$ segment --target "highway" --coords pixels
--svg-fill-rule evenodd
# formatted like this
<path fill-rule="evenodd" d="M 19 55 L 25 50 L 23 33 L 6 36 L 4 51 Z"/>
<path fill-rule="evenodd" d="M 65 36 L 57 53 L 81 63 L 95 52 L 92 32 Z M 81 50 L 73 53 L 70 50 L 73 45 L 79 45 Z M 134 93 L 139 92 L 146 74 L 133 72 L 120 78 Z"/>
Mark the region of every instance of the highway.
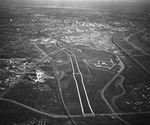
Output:
<path fill-rule="evenodd" d="M 62 95 L 60 84 L 60 80 L 59 82 L 58 77 L 56 72 L 56 68 L 54 63 L 52 60 L 54 71 L 55 76 L 57 83 L 58 90 L 57 88 L 58 91 L 56 92 L 61 96 L 59 98 L 66 112 L 68 120 L 69 118 L 73 124 L 76 125 L 75 121 L 72 119 L 69 113 L 69 111 L 68 111 L 64 101 Z M 46 55 L 53 54 L 60 51 L 62 50 L 60 49 L 53 52 L 49 53 L 45 46 L 46 45 L 41 44 L 43 45 L 39 44 L 36 44 L 37 47 L 43 51 Z M 64 115 L 60 117 L 66 117 Z M 55 115 L 51 114 L 49 115 L 52 115 L 53 115 L 54 118 L 54 116 Z M 63 47 L 62 49 L 64 49 Z M 49 114 L 47 114 L 48 116 Z"/>
<path fill-rule="evenodd" d="M 78 66 L 78 62 L 77 62 L 76 56 L 70 51 L 66 49 L 63 49 L 63 51 L 67 53 L 70 58 L 70 60 L 72 65 L 72 69 L 73 69 L 73 76 L 74 76 L 74 79 L 76 81 L 76 86 L 77 86 L 78 93 L 82 110 L 83 113 L 86 113 L 84 112 L 84 108 L 87 108 L 87 106 L 86 105 L 87 105 L 87 103 L 88 103 L 89 107 L 91 109 L 91 114 L 90 113 L 88 113 L 88 116 L 91 116 L 91 114 L 93 114 L 93 116 L 95 116 L 94 112 L 93 112 L 92 108 L 91 108 L 90 103 L 88 102 L 89 101 L 88 96 L 86 96 L 87 99 L 87 102 L 86 101 L 85 102 L 82 102 L 83 99 L 82 98 L 85 98 L 85 96 L 84 95 L 82 95 L 83 93 L 79 93 L 84 91 L 86 93 L 85 87 L 84 87 L 83 76 L 79 68 L 79 66 Z M 104 94 L 105 90 L 108 88 L 109 85 L 120 75 L 120 73 L 124 70 L 125 67 L 124 64 L 122 62 L 119 57 L 117 56 L 118 59 L 120 63 L 121 69 L 118 71 L 118 73 L 105 85 L 105 87 L 102 89 L 102 91 L 101 91 L 101 96 L 104 101 L 107 105 L 108 106 L 112 113 L 108 115 L 115 118 L 117 118 L 122 121 L 123 123 L 125 123 L 126 125 L 130 125 L 131 124 L 126 121 L 119 116 L 118 115 L 111 106 L 105 97 Z M 59 42 L 56 43 L 56 45 L 57 47 L 61 48 L 61 46 L 59 45 Z M 79 77 L 79 76 L 81 76 L 81 79 L 82 81 L 79 80 L 79 81 L 77 80 L 78 79 L 77 76 Z M 74 70 L 75 67 L 77 67 L 77 69 L 76 70 Z M 86 103 L 86 105 L 85 104 L 83 105 L 83 103 Z M 81 85 L 83 85 L 83 89 Z M 73 61 L 76 61 L 73 63 Z M 79 83 L 82 83 L 82 84 L 79 84 Z M 87 111 L 89 111 L 89 109 Z M 82 114 L 85 115 L 85 114 Z M 86 95 L 86 94 L 85 94 Z"/>
<path fill-rule="evenodd" d="M 53 52 L 48 54 L 44 51 L 42 50 L 44 57 L 42 58 L 29 68 L 30 69 L 23 71 L 25 72 L 22 72 L 19 78 L 12 82 L 13 85 L 7 89 L 5 89 L 7 90 L 3 92 L 0 96 L 1 99 L 4 95 L 5 95 L 13 88 L 14 88 L 25 75 L 27 73 L 34 69 L 34 67 L 47 58 L 49 58 L 47 57 L 54 53 L 60 50 L 57 50 Z M 35 47 L 41 51 L 41 47 L 40 49 L 37 44 L 34 43 Z"/>
<path fill-rule="evenodd" d="M 90 114 L 94 115 L 94 113 L 89 100 L 86 89 L 85 88 L 83 77 L 83 76 L 80 70 L 77 60 L 76 56 L 72 52 L 67 49 L 63 49 L 62 51 L 63 51 L 69 56 L 72 67 L 73 72 L 73 76 L 76 86 L 79 98 L 81 108 L 83 116 L 90 115 Z M 62 49 L 62 48 L 59 44 L 59 43 L 58 41 L 55 45 L 59 48 Z"/>
<path fill-rule="evenodd" d="M 3 100 L 11 102 L 26 108 L 35 112 L 48 116 L 55 118 L 61 118 L 59 117 L 64 118 L 69 118 L 72 122 L 74 125 L 76 125 L 76 124 L 72 118 L 71 119 L 70 115 L 67 110 L 65 105 L 64 104 L 61 94 L 60 89 L 59 90 L 60 98 L 67 114 L 68 115 L 56 115 L 48 113 L 43 112 L 30 107 L 26 105 L 20 103 L 13 100 L 3 98 L 4 94 L 5 95 L 13 88 L 18 84 L 19 84 L 19 81 L 24 77 L 26 73 L 31 72 L 29 71 L 33 70 L 34 67 L 47 58 L 52 54 L 56 53 L 57 52 L 62 50 L 57 50 L 53 52 L 49 53 L 46 51 L 45 52 L 45 47 L 41 46 L 39 46 L 41 45 L 37 43 L 36 45 L 34 42 L 35 47 L 41 51 L 41 49 L 44 56 L 43 58 L 42 58 L 32 66 L 31 65 L 30 69 L 26 70 L 22 73 L 21 74 L 19 78 L 14 81 L 12 86 L 10 87 L 4 92 L 0 95 L 0 100 Z M 76 115 L 77 117 L 79 116 L 77 115 Z M 58 86 L 59 88 L 59 83 Z"/>
<path fill-rule="evenodd" d="M 56 72 L 57 68 L 56 70 L 56 66 L 53 61 L 53 65 L 55 77 L 57 82 L 58 92 L 60 96 L 60 99 L 63 105 L 68 117 L 72 122 L 74 125 L 76 125 L 75 121 L 72 119 L 70 114 L 67 108 L 63 99 L 61 88 L 60 81 Z"/>
<path fill-rule="evenodd" d="M 113 38 L 112 37 L 112 41 L 121 52 L 133 62 L 134 62 L 134 64 L 138 67 L 140 67 L 140 70 L 144 72 L 144 73 L 149 75 L 150 77 L 150 72 L 146 69 L 144 68 L 146 67 L 144 67 L 132 57 L 124 50 L 122 49 L 124 48 L 122 48 L 118 45 L 116 41 L 117 41 L 117 38 L 121 36 L 123 33 L 121 33 L 119 34 Z M 131 46 L 133 45 L 131 44 L 130 44 Z M 128 41 L 127 40 L 127 42 L 128 42 Z M 138 50 L 139 50 L 139 49 L 138 48 Z"/>
<path fill-rule="evenodd" d="M 38 49 L 43 51 L 44 55 L 44 57 L 40 59 L 40 60 L 30 67 L 31 68 L 27 70 L 22 73 L 18 79 L 14 81 L 12 86 L 8 88 L 5 92 L 0 95 L 0 100 L 8 101 L 24 107 L 31 110 L 44 115 L 56 118 L 69 118 L 82 117 L 86 117 L 105 116 L 112 116 L 119 119 L 120 120 L 124 123 L 128 125 L 130 125 L 131 124 L 122 119 L 119 115 L 125 115 L 132 114 L 136 114 L 136 112 L 122 113 L 117 113 L 111 106 L 107 100 L 104 95 L 105 91 L 109 86 L 121 73 L 124 69 L 125 67 L 124 65 L 118 56 L 117 57 L 120 63 L 121 68 L 115 76 L 105 85 L 100 94 L 102 98 L 107 105 L 111 111 L 111 113 L 103 114 L 96 114 L 94 113 L 90 103 L 86 89 L 84 83 L 85 85 L 84 81 L 83 76 L 80 70 L 76 55 L 68 49 L 69 47 L 64 48 L 59 45 L 59 43 L 58 41 L 55 45 L 55 46 L 60 49 L 50 53 L 49 53 L 46 51 L 44 51 L 44 48 L 36 44 L 35 44 Z M 73 72 L 73 75 L 72 73 L 75 82 L 81 108 L 82 112 L 82 115 L 70 115 L 68 112 L 62 97 L 60 88 L 58 88 L 60 92 L 62 102 L 63 102 L 64 107 L 67 112 L 68 115 L 56 115 L 43 112 L 30 107 L 15 101 L 3 98 L 5 94 L 7 94 L 11 89 L 15 87 L 24 76 L 27 72 L 29 72 L 37 65 L 49 56 L 59 51 L 61 51 L 65 52 L 68 56 L 69 57 Z M 128 54 L 124 52 L 122 48 L 115 43 L 115 41 L 118 36 L 117 36 L 113 38 L 113 42 L 119 49 L 120 50 L 125 53 L 125 55 L 129 56 L 131 58 Z M 120 85 L 121 87 L 124 91 L 118 96 L 123 96 L 121 95 L 125 93 L 125 91 L 123 87 L 121 82 Z M 150 113 L 150 112 L 139 112 L 145 114 L 146 114 Z M 60 87 L 59 83 L 58 86 L 59 87 Z"/>

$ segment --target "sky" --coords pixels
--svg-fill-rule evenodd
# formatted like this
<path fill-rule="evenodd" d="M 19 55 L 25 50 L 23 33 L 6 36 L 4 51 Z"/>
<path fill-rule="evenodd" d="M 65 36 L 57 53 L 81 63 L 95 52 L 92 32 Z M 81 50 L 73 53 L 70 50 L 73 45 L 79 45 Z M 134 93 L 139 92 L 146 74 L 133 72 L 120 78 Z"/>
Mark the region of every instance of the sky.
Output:
<path fill-rule="evenodd" d="M 150 0 L 0 0 L 1 1 L 5 1 L 14 2 L 19 1 L 17 2 L 28 1 L 33 2 L 31 1 L 35 2 L 39 1 L 38 2 L 48 1 L 46 2 L 53 1 L 58 2 L 62 2 L 66 1 L 67 2 L 71 2 L 69 1 L 73 2 L 86 1 L 84 2 L 89 1 L 118 1 L 122 2 L 120 1 L 124 2 L 128 2 L 126 1 L 131 2 L 141 2 L 150 1 Z"/>
<path fill-rule="evenodd" d="M 149 2 L 150 4 L 150 0 L 0 0 L 0 4 L 2 5 L 3 4 L 16 5 L 20 4 L 18 5 L 23 5 L 27 4 L 25 5 L 36 4 L 34 5 L 39 4 L 44 4 L 53 2 L 54 3 L 65 3 L 72 2 L 79 3 L 77 2 L 81 3 L 86 2 L 90 2 L 94 3 L 94 1 L 97 2 L 102 2 L 102 1 L 106 3 L 112 2 L 125 3 L 123 2 L 130 3 L 145 3 Z"/>

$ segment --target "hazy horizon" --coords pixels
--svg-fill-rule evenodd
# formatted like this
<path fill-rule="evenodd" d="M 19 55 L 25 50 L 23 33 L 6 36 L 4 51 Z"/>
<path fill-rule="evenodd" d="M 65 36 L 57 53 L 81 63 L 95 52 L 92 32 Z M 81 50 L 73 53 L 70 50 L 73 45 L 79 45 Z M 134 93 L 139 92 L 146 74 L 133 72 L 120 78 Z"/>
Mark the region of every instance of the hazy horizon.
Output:
<path fill-rule="evenodd" d="M 60 3 L 69 2 L 76 2 L 74 3 L 79 2 L 126 2 L 135 3 L 139 3 L 140 2 L 141 3 L 150 2 L 150 0 L 0 0 L 0 2 L 2 2 L 6 3 L 4 2 L 9 3 L 17 3 L 15 4 L 19 3 L 23 3 L 21 2 L 26 3 L 31 3 L 36 2 L 41 3 L 39 2 L 44 3 L 47 2 L 45 3 L 56 2 L 62 2 Z"/>
<path fill-rule="evenodd" d="M 1 6 L 5 5 L 14 6 L 14 5 L 21 6 L 40 6 L 38 7 L 47 6 L 59 6 L 63 7 L 65 6 L 69 7 L 75 6 L 76 8 L 85 7 L 85 6 L 88 7 L 100 9 L 112 9 L 110 10 L 122 9 L 120 10 L 130 8 L 135 9 L 135 8 L 139 10 L 145 8 L 146 8 L 150 9 L 150 0 L 0 0 L 0 4 Z"/>

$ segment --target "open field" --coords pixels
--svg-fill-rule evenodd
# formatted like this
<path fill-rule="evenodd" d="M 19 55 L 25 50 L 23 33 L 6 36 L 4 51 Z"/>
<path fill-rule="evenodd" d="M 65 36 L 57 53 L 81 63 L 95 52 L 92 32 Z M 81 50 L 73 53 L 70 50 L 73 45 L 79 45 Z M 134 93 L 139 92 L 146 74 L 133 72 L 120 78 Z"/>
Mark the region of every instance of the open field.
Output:
<path fill-rule="evenodd" d="M 147 73 L 148 71 L 150 75 L 150 56 L 148 55 L 144 55 L 142 56 L 134 56 L 133 58 L 147 70 Z"/>
<path fill-rule="evenodd" d="M 144 121 L 144 125 L 149 125 L 150 123 L 149 118 L 150 120 L 150 114 L 148 113 L 147 113 L 143 114 L 145 113 L 141 114 L 135 113 L 137 114 L 130 114 L 122 115 L 121 117 L 132 124 L 133 125 L 139 125 L 143 124 L 143 120 Z"/>
<path fill-rule="evenodd" d="M 55 114 L 64 114 L 65 112 L 61 103 L 59 95 L 57 88 L 57 84 L 55 79 L 51 79 L 52 75 L 54 75 L 52 67 L 43 66 L 39 67 L 41 66 L 37 67 L 42 69 L 47 77 L 51 77 L 43 80 L 42 79 L 38 81 L 34 80 L 34 77 L 37 75 L 32 75 L 33 73 L 31 72 L 30 74 L 26 74 L 24 78 L 21 79 L 23 80 L 18 81 L 18 84 L 2 97 L 16 101 L 20 103 L 28 106 L 39 110 L 45 112 Z M 29 79 L 29 78 L 32 80 L 31 82 Z"/>
<path fill-rule="evenodd" d="M 106 90 L 105 93 L 105 97 L 106 97 L 108 101 L 114 109 L 116 112 L 123 112 L 117 107 L 116 103 L 116 99 L 122 96 L 124 96 L 122 95 L 126 93 L 123 93 L 123 88 L 120 87 L 120 84 L 123 84 L 124 80 L 125 79 L 121 79 L 123 78 L 119 76 L 119 77 L 116 78 L 112 83 Z M 121 82 L 123 83 L 120 83 Z"/>
<path fill-rule="evenodd" d="M 77 90 L 76 85 L 74 79 L 70 76 L 65 76 L 61 81 L 60 79 L 60 83 L 62 95 L 66 106 L 68 110 L 71 115 L 75 115 L 82 114 L 80 104 Z"/>
<path fill-rule="evenodd" d="M 150 36 L 149 32 L 150 24 L 150 13 L 148 4 L 143 6 L 141 1 L 136 5 L 136 1 L 132 2 L 120 1 L 116 1 L 86 0 L 77 1 L 69 0 L 36 0 L 32 1 L 28 0 L 0 0 L 0 89 L 0 125 L 89 125 L 127 125 L 150 124 L 149 116 L 150 110 L 150 41 Z"/>

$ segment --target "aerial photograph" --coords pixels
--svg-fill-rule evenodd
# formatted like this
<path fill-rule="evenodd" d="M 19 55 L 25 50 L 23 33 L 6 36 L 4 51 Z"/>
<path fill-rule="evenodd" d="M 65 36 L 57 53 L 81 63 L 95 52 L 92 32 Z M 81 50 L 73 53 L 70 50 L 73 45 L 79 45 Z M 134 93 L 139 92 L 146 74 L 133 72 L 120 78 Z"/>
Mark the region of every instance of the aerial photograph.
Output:
<path fill-rule="evenodd" d="M 0 0 L 0 125 L 143 125 L 150 125 L 150 0 Z"/>

